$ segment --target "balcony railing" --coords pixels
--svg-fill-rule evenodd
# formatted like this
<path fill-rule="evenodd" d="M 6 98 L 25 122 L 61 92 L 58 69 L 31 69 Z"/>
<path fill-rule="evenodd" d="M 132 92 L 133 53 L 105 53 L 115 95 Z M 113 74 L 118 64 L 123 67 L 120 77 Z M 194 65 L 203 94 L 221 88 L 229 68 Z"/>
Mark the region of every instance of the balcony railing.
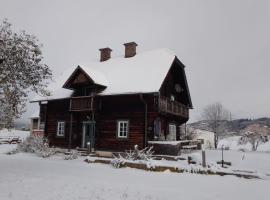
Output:
<path fill-rule="evenodd" d="M 169 98 L 165 97 L 160 97 L 159 100 L 159 111 L 161 112 L 168 113 L 179 116 L 187 118 L 189 117 L 189 108 L 185 105 L 179 102 L 170 100 Z"/>
<path fill-rule="evenodd" d="M 84 96 L 86 97 L 72 97 L 70 100 L 70 109 L 68 110 L 73 111 L 90 111 L 95 110 L 95 103 L 93 97 L 89 96 Z"/>

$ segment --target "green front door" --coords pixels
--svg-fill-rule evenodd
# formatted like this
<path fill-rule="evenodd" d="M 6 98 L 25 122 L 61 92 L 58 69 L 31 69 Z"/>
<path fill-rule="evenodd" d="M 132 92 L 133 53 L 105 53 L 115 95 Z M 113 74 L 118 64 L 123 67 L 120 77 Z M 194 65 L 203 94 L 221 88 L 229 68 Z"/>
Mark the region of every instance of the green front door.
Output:
<path fill-rule="evenodd" d="M 85 121 L 87 122 L 83 122 L 83 136 L 82 147 L 85 148 L 87 147 L 87 143 L 90 143 L 91 150 L 92 149 L 94 148 L 95 136 L 95 121 Z"/>

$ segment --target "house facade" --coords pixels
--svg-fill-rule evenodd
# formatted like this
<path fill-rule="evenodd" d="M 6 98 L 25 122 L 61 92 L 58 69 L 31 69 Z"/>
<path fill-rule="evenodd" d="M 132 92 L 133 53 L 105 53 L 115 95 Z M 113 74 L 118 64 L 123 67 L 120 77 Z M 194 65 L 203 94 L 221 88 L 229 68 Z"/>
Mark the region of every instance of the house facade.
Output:
<path fill-rule="evenodd" d="M 165 49 L 159 49 L 147 52 L 137 54 L 136 49 L 137 44 L 135 42 L 125 43 L 125 55 L 120 57 L 111 58 L 111 48 L 106 48 L 100 49 L 100 61 L 87 64 L 80 64 L 74 69 L 68 70 L 62 78 L 59 78 L 58 89 L 54 84 L 54 90 L 52 96 L 45 98 L 39 98 L 32 101 L 35 102 L 40 102 L 40 123 L 44 124 L 44 135 L 50 140 L 50 145 L 68 148 L 85 147 L 90 144 L 92 148 L 100 150 L 121 151 L 132 149 L 136 144 L 141 148 L 148 146 L 148 141 L 158 140 L 163 141 L 169 141 L 180 140 L 182 135 L 180 126 L 188 121 L 189 117 L 189 110 L 192 106 L 189 90 L 185 73 L 185 67 L 172 51 Z"/>

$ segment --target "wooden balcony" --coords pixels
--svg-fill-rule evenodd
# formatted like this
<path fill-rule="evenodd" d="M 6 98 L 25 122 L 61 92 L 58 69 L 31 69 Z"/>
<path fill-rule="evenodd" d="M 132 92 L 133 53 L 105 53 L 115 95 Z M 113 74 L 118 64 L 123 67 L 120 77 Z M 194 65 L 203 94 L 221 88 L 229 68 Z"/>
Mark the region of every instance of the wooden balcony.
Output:
<path fill-rule="evenodd" d="M 69 110 L 72 111 L 91 111 L 95 110 L 95 98 L 94 100 L 92 96 L 82 96 L 78 97 L 72 97 L 70 100 L 70 106 Z"/>
<path fill-rule="evenodd" d="M 159 111 L 163 113 L 168 113 L 179 116 L 186 118 L 189 118 L 189 108 L 185 105 L 179 102 L 175 101 L 171 101 L 169 98 L 165 97 L 160 97 L 159 100 Z"/>

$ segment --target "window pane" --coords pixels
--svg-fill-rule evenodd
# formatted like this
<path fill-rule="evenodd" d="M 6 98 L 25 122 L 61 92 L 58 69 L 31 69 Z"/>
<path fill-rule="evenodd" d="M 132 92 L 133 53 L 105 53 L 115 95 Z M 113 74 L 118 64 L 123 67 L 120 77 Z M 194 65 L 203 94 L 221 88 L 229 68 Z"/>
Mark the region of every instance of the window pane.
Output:
<path fill-rule="evenodd" d="M 57 129 L 57 135 L 60 136 L 64 136 L 64 127 L 65 123 L 63 122 L 58 122 L 57 126 L 58 124 Z"/>
<path fill-rule="evenodd" d="M 119 137 L 126 138 L 128 133 L 128 122 L 126 121 L 118 121 L 118 134 L 117 132 L 118 136 Z"/>

